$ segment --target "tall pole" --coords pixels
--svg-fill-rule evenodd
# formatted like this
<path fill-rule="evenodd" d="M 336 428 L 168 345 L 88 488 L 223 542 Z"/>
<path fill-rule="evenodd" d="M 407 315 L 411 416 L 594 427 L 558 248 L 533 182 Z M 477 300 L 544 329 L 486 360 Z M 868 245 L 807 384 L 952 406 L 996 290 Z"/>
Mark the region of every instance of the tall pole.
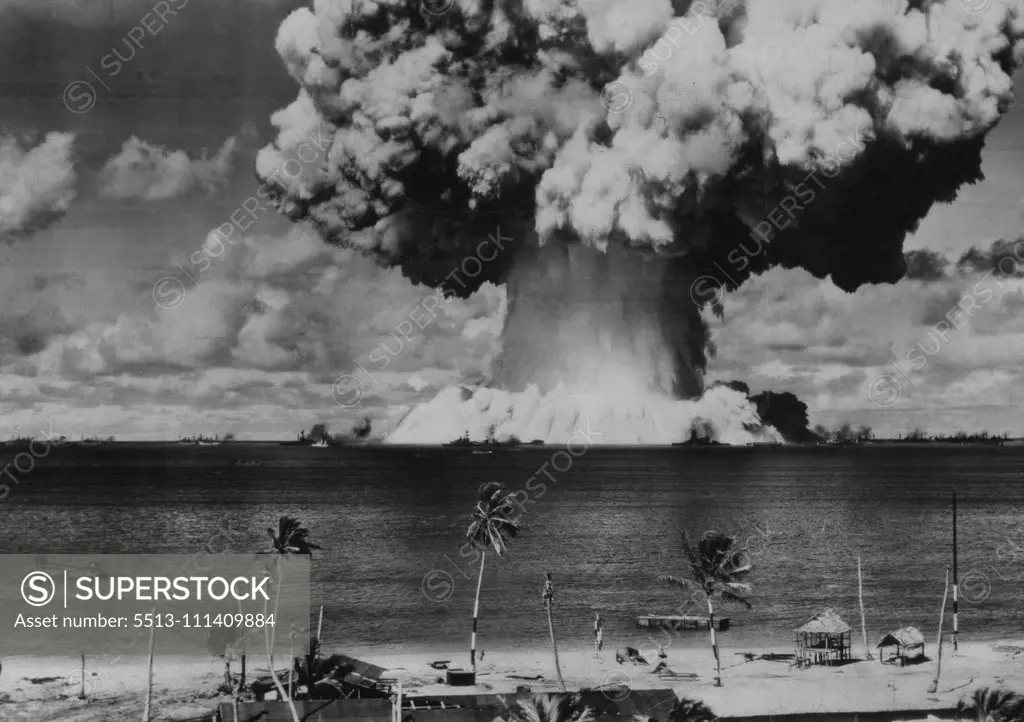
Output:
<path fill-rule="evenodd" d="M 952 644 L 954 654 L 958 654 L 958 552 L 957 529 L 957 494 L 955 490 L 953 493 L 953 621 Z"/>
<path fill-rule="evenodd" d="M 866 630 L 865 610 L 863 600 L 862 578 L 861 571 L 861 559 L 858 555 L 858 591 L 860 611 L 861 616 L 863 641 L 866 652 L 866 660 L 873 660 L 873 656 L 868 645 L 868 640 Z"/>
<path fill-rule="evenodd" d="M 150 634 L 148 654 L 148 662 L 147 685 L 144 711 L 143 722 L 151 722 L 153 674 L 154 647 L 155 637 L 155 625 L 150 628 Z M 153 612 L 156 612 L 154 607 Z"/>
<path fill-rule="evenodd" d="M 291 654 L 290 659 L 292 666 L 289 670 L 289 676 L 288 693 L 289 699 L 294 699 L 294 679 L 295 675 L 294 672 L 295 656 L 294 652 L 295 636 L 295 632 L 293 628 L 290 634 L 291 649 L 290 652 Z M 312 685 L 312 680 L 309 681 Z"/>
<path fill-rule="evenodd" d="M 942 650 L 942 632 L 944 617 L 944 613 L 949 587 L 950 568 L 947 564 L 945 574 L 945 586 L 942 605 L 940 612 L 940 616 L 937 643 L 937 663 L 936 674 L 932 684 L 927 691 L 930 693 L 936 693 L 938 685 L 941 668 Z"/>

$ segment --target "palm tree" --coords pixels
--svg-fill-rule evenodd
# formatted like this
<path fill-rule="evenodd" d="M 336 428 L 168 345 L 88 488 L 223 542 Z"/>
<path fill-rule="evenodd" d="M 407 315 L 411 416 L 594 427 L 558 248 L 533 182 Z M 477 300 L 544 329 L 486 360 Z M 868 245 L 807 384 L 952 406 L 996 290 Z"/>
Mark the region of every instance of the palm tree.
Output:
<path fill-rule="evenodd" d="M 546 580 L 544 590 L 542 595 L 546 606 L 548 623 L 550 635 L 553 647 L 555 664 L 556 670 L 561 688 L 563 692 L 567 692 L 560 668 L 557 646 L 553 625 L 551 610 L 554 594 L 554 590 L 550 572 L 545 574 Z"/>
<path fill-rule="evenodd" d="M 272 553 L 283 554 L 305 554 L 311 556 L 314 549 L 320 550 L 323 548 L 308 541 L 309 530 L 301 526 L 299 521 L 286 515 L 279 518 L 279 529 L 276 534 L 271 526 L 267 528 L 267 532 L 271 538 Z"/>
<path fill-rule="evenodd" d="M 279 525 L 276 535 L 272 527 L 268 527 L 267 531 L 271 539 L 271 549 L 269 553 L 281 555 L 296 554 L 312 555 L 313 550 L 323 548 L 307 540 L 310 532 L 307 528 L 303 527 L 298 520 L 287 516 L 280 516 Z M 291 697 L 287 695 L 274 669 L 273 654 L 272 648 L 268 644 L 268 660 L 270 664 L 270 674 L 281 698 L 288 700 L 289 708 L 295 722 L 299 722 L 298 714 Z M 281 582 L 279 577 L 274 606 L 274 614 L 276 619 L 279 599 Z M 277 566 L 280 574 L 280 565 Z"/>
<path fill-rule="evenodd" d="M 592 709 L 584 705 L 580 694 L 536 694 L 528 701 L 519 703 L 516 710 L 512 711 L 512 716 L 521 722 L 594 722 L 596 717 Z"/>
<path fill-rule="evenodd" d="M 675 700 L 672 707 L 667 716 L 666 722 L 712 722 L 719 719 L 703 702 L 683 697 Z M 653 722 L 653 718 L 643 715 L 634 715 L 634 722 Z"/>
<path fill-rule="evenodd" d="M 471 521 L 466 533 L 466 538 L 481 552 L 479 573 L 474 606 L 470 656 L 471 667 L 475 677 L 476 669 L 476 641 L 479 611 L 479 604 L 486 552 L 490 548 L 500 557 L 507 549 L 521 527 L 519 521 L 511 516 L 514 505 L 508 494 L 499 483 L 491 481 L 480 486 L 478 500 L 471 517 Z"/>
<path fill-rule="evenodd" d="M 695 548 L 684 530 L 682 534 L 682 543 L 690 578 L 685 578 L 667 575 L 659 576 L 659 581 L 668 582 L 691 594 L 696 592 L 706 597 L 709 620 L 710 637 L 716 664 L 715 686 L 722 686 L 719 649 L 716 641 L 713 600 L 718 599 L 743 605 L 748 609 L 752 606 L 746 597 L 750 592 L 750 585 L 742 581 L 752 569 L 745 551 L 738 546 L 732 537 L 713 531 L 706 532 Z"/>
<path fill-rule="evenodd" d="M 1024 697 L 1008 690 L 996 688 L 981 687 L 975 690 L 973 697 L 960 699 L 957 706 L 956 719 L 966 722 L 1014 722 L 1024 717 Z"/>

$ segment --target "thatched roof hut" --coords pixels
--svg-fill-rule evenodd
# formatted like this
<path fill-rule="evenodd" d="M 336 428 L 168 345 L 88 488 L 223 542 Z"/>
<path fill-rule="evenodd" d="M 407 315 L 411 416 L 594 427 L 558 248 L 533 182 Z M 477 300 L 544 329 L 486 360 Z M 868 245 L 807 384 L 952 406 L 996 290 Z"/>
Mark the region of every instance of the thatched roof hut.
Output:
<path fill-rule="evenodd" d="M 805 624 L 795 630 L 797 663 L 802 666 L 809 666 L 813 664 L 833 664 L 851 659 L 852 651 L 852 637 L 851 628 L 833 610 L 825 610 L 815 616 Z"/>
<path fill-rule="evenodd" d="M 898 663 L 902 666 L 909 662 L 922 660 L 925 655 L 925 640 L 920 630 L 912 626 L 905 626 L 887 633 L 876 647 L 880 650 L 880 662 L 885 663 Z"/>

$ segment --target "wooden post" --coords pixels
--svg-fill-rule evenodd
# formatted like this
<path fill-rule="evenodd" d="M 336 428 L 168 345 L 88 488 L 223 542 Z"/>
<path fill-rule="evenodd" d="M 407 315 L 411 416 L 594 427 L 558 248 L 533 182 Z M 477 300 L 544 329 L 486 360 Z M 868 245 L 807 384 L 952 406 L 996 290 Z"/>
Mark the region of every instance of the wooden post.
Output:
<path fill-rule="evenodd" d="M 146 693 L 143 722 L 151 722 L 152 701 L 153 668 L 155 633 L 155 624 L 151 627 L 149 643 L 148 658 L 147 689 Z M 156 614 L 154 607 L 152 613 Z"/>
<path fill-rule="evenodd" d="M 944 618 L 944 611 L 949 588 L 950 567 L 947 564 L 945 576 L 945 586 L 942 605 L 940 612 L 940 616 L 937 643 L 937 663 L 936 674 L 932 684 L 927 691 L 930 693 L 936 693 L 937 691 L 941 668 L 942 648 L 942 630 Z"/>
<path fill-rule="evenodd" d="M 958 654 L 958 576 L 957 511 L 957 495 L 954 490 L 953 497 L 953 627 L 952 638 L 953 654 Z"/>
<path fill-rule="evenodd" d="M 863 642 L 865 647 L 867 660 L 873 660 L 873 656 L 870 650 L 866 630 L 865 610 L 863 600 L 862 578 L 861 569 L 861 559 L 858 555 L 858 590 L 860 611 L 861 617 Z"/>
<path fill-rule="evenodd" d="M 317 637 L 318 645 L 322 643 L 322 629 L 324 614 L 324 606 L 320 604 L 319 618 L 317 630 Z"/>
<path fill-rule="evenodd" d="M 290 659 L 292 665 L 289 670 L 289 678 L 288 693 L 289 699 L 294 699 L 294 669 L 295 661 L 294 648 L 295 632 L 293 628 L 290 635 L 291 647 Z M 313 690 L 309 690 L 310 694 Z"/>
<path fill-rule="evenodd" d="M 79 699 L 86 699 L 85 684 L 85 657 L 84 652 L 81 656 L 81 681 Z"/>

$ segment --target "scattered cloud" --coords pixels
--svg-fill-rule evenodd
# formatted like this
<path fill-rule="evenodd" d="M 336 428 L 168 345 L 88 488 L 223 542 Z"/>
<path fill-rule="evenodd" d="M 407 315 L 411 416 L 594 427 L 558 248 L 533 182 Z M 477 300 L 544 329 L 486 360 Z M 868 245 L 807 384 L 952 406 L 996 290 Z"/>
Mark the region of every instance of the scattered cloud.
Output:
<path fill-rule="evenodd" d="M 104 198 L 156 201 L 179 197 L 197 189 L 211 193 L 224 184 L 232 170 L 232 163 L 237 141 L 234 137 L 229 138 L 211 158 L 205 151 L 197 158 L 190 158 L 186 152 L 181 150 L 174 151 L 161 146 L 145 142 L 134 136 L 122 145 L 120 153 L 108 160 L 99 174 L 100 194 Z"/>
<path fill-rule="evenodd" d="M 977 427 L 976 410 L 985 406 L 987 416 L 997 407 L 1011 416 L 1024 401 L 1019 360 L 1024 348 L 1024 277 L 1001 259 L 1012 256 L 1012 246 L 1000 242 L 984 252 L 973 249 L 962 255 L 971 262 L 953 258 L 941 263 L 933 252 L 908 254 L 908 267 L 916 270 L 897 284 L 867 285 L 850 294 L 801 270 L 775 269 L 752 279 L 724 299 L 725 321 L 712 320 L 712 333 L 719 352 L 710 374 L 711 379 L 742 378 L 754 390 L 791 391 L 809 405 L 813 423 L 848 420 L 898 432 L 916 426 L 943 432 Z M 883 415 L 868 394 L 871 381 L 884 372 L 901 380 L 900 401 Z M 909 372 L 908 352 L 925 357 L 926 365 L 905 379 L 893 365 L 894 360 Z M 1002 430 L 1007 418 L 991 418 Z"/>
<path fill-rule="evenodd" d="M 68 210 L 76 195 L 76 176 L 72 152 L 75 136 L 68 133 L 49 133 L 40 144 L 33 146 L 13 136 L 0 137 L 0 235 L 11 241 L 25 238 L 60 219 Z"/>
<path fill-rule="evenodd" d="M 58 400 L 72 407 L 117 406 L 135 410 L 154 404 L 173 409 L 175 417 L 202 420 L 224 419 L 249 406 L 266 409 L 266 433 L 279 438 L 294 414 L 296 429 L 314 419 L 334 419 L 340 429 L 355 418 L 389 419 L 403 406 L 416 404 L 450 383 L 487 374 L 506 309 L 505 291 L 489 284 L 467 299 L 450 299 L 426 315 L 424 298 L 436 298 L 436 290 L 410 285 L 397 269 L 384 269 L 354 251 L 326 245 L 306 228 L 294 227 L 282 234 L 244 237 L 195 288 L 190 283 L 180 307 L 162 310 L 151 299 L 108 320 L 68 318 L 47 305 L 24 304 L 0 320 L 0 383 L 11 392 L 0 405 L 0 413 L 20 413 Z M 368 392 L 357 408 L 341 408 L 331 395 L 334 380 L 343 373 L 360 373 L 361 368 L 373 375 L 364 379 Z M 389 426 L 383 422 L 374 429 L 385 434 Z"/>

